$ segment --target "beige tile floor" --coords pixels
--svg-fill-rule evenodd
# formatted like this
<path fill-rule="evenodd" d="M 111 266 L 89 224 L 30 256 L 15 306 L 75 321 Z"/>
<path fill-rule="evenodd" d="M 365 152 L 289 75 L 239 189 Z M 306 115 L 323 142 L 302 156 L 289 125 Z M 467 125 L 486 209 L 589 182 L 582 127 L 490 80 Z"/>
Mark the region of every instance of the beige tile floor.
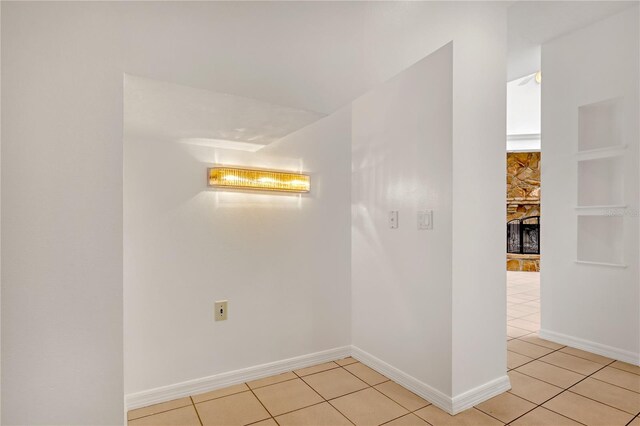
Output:
<path fill-rule="evenodd" d="M 321 426 L 346 425 L 432 426 L 459 425 L 593 425 L 611 426 L 618 425 L 640 426 L 640 367 L 623 363 L 540 339 L 537 335 L 539 324 L 539 279 L 537 273 L 509 272 L 508 277 L 507 335 L 508 367 L 512 389 L 456 416 L 451 416 L 356 360 L 351 358 L 330 362 L 227 388 L 130 411 L 128 417 L 129 426 L 146 425 L 240 425 L 273 426 L 298 425 Z"/>

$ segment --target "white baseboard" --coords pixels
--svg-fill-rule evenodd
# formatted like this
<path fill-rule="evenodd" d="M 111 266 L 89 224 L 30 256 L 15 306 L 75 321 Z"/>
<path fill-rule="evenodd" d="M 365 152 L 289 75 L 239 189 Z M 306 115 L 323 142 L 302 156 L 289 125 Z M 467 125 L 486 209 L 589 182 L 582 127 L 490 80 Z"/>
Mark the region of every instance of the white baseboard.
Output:
<path fill-rule="evenodd" d="M 452 409 L 451 414 L 457 414 L 491 398 L 505 392 L 511 388 L 509 377 L 505 373 L 505 375 L 458 395 L 453 398 Z"/>
<path fill-rule="evenodd" d="M 366 365 L 406 388 L 445 411 L 453 415 L 458 413 L 510 389 L 511 387 L 509 379 L 507 375 L 494 380 L 464 393 L 453 398 L 423 382 L 396 368 L 353 345 L 352 350 L 352 356 Z"/>
<path fill-rule="evenodd" d="M 540 329 L 538 333 L 539 337 L 559 344 L 565 345 L 590 352 L 599 355 L 636 365 L 640 365 L 640 353 L 636 353 L 626 350 L 602 344 L 576 337 L 543 329 Z"/>
<path fill-rule="evenodd" d="M 214 390 L 325 362 L 341 359 L 350 355 L 440 408 L 451 414 L 456 414 L 503 392 L 510 388 L 509 379 L 506 375 L 452 398 L 442 392 L 354 346 L 345 346 L 315 353 L 273 362 L 165 386 L 125 395 L 125 406 L 127 411 L 134 409 Z"/>
<path fill-rule="evenodd" d="M 157 388 L 125 395 L 125 406 L 127 411 L 134 409 L 214 390 L 241 383 L 250 381 L 293 370 L 343 358 L 351 355 L 351 346 L 346 346 L 287 359 L 196 379 Z"/>
<path fill-rule="evenodd" d="M 451 397 L 423 382 L 396 368 L 355 346 L 352 346 L 352 356 L 359 361 L 382 374 L 433 404 L 447 412 L 452 413 L 453 406 Z"/>

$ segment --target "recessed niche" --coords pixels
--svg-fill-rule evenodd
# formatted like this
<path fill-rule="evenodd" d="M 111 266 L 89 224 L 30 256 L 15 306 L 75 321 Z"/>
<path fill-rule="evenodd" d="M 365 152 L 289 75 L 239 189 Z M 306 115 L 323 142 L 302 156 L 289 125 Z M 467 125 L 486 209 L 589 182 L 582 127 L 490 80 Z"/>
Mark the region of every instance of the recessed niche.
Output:
<path fill-rule="evenodd" d="M 579 151 L 585 151 L 605 148 L 622 145 L 622 97 L 608 100 L 586 105 L 579 107 L 578 116 L 579 130 L 578 147 Z"/>
<path fill-rule="evenodd" d="M 623 222 L 624 218 L 620 216 L 613 217 L 605 216 L 578 216 L 578 223 L 577 261 L 603 264 L 620 265 L 624 264 L 623 247 L 624 235 Z"/>
<path fill-rule="evenodd" d="M 623 157 L 611 157 L 578 162 L 578 206 L 598 206 L 619 205 L 623 204 L 624 200 L 623 192 L 624 188 Z"/>

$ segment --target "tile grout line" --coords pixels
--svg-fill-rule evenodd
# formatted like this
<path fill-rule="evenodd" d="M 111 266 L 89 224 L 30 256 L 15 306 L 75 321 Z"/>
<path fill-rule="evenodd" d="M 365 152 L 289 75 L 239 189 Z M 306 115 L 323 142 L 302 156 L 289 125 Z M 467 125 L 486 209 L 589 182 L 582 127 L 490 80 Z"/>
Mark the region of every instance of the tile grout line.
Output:
<path fill-rule="evenodd" d="M 279 424 L 272 414 L 271 413 L 263 403 L 257 396 L 253 390 L 254 389 L 251 389 L 247 383 L 244 384 L 248 387 L 249 387 L 250 392 L 251 392 L 258 402 L 259 402 L 269 415 L 274 421 L 278 426 Z"/>
<path fill-rule="evenodd" d="M 626 424 L 625 426 L 630 426 L 633 421 L 638 418 L 640 418 L 640 413 L 639 413 L 627 423 Z"/>
<path fill-rule="evenodd" d="M 299 374 L 294 371 L 293 372 L 294 374 L 300 378 L 300 379 L 323 399 L 324 400 L 322 401 L 327 403 L 332 407 L 350 423 L 355 426 L 356 426 L 348 417 L 332 404 L 312 386 L 304 380 L 303 376 L 297 375 Z M 323 372 L 315 373 L 318 374 L 327 371 L 335 370 L 335 368 L 330 369 L 322 371 Z M 335 364 L 338 365 L 338 368 L 342 368 L 344 367 L 337 363 Z M 305 377 L 313 375 L 314 374 L 312 374 L 305 376 Z"/>
<path fill-rule="evenodd" d="M 195 412 L 197 416 L 201 426 L 203 426 L 203 424 L 202 419 L 201 419 L 198 411 L 194 401 L 192 397 L 193 396 L 189 396 L 189 400 L 190 399 Z"/>
<path fill-rule="evenodd" d="M 579 423 L 584 424 L 577 420 L 557 412 L 547 407 L 543 407 L 543 405 L 555 398 L 556 398 L 566 392 L 571 388 L 590 377 L 594 374 L 616 361 L 612 361 L 608 364 L 604 365 L 599 369 L 575 383 L 564 389 L 559 393 L 537 405 L 537 406 L 514 419 L 508 424 L 510 424 L 539 407 L 541 407 L 553 412 L 564 417 L 566 417 Z M 595 401 L 605 405 L 599 401 Z"/>
<path fill-rule="evenodd" d="M 527 411 L 521 415 L 514 419 L 507 424 L 511 424 L 520 418 L 526 415 L 537 408 L 541 407 L 557 414 L 561 416 L 572 420 L 577 421 L 571 418 L 560 413 L 556 413 L 556 412 L 546 407 L 543 407 L 543 405 L 562 394 L 568 391 L 574 394 L 579 395 L 569 389 L 573 389 L 576 385 L 587 379 L 592 377 L 593 375 L 611 365 L 616 361 L 614 359 L 608 363 L 603 365 L 595 371 L 589 374 L 584 376 L 582 379 L 566 388 L 563 388 L 561 392 L 546 400 L 539 404 L 535 403 L 535 407 Z M 552 365 L 556 367 L 566 369 L 564 370 L 570 371 L 574 373 L 581 374 L 571 370 L 541 360 L 541 358 L 556 352 L 560 351 L 569 346 L 564 346 L 549 353 L 533 359 L 532 360 L 513 369 L 507 371 L 517 371 L 516 369 L 519 368 L 536 360 L 540 360 L 540 362 L 544 362 L 545 364 Z M 611 407 L 611 406 L 600 401 L 594 400 L 588 397 L 582 395 L 581 396 L 617 410 L 626 413 L 626 412 L 615 407 Z M 567 355 L 573 356 L 577 358 L 592 362 L 594 361 L 575 355 L 565 352 L 561 352 Z M 518 370 L 518 373 L 526 375 L 535 379 L 540 380 L 545 383 L 549 382 L 547 382 L 536 377 L 530 376 Z M 538 332 L 535 331 L 526 335 L 514 338 L 520 340 L 520 337 L 524 337 Z M 633 417 L 629 423 L 629 424 L 633 421 Z M 524 398 L 520 397 L 526 401 L 529 401 Z M 514 394 L 512 395 L 519 397 L 518 395 Z M 528 355 L 521 354 L 520 355 L 526 356 Z M 507 323 L 509 326 L 509 319 Z M 508 339 L 509 341 L 514 339 Z M 521 316 L 517 319 L 522 318 Z M 534 342 L 530 344 L 535 344 Z M 519 352 L 511 351 L 517 353 Z M 605 382 L 611 385 L 613 385 L 609 383 Z M 522 340 L 520 341 L 527 342 Z M 592 378 L 596 380 L 598 379 Z M 555 385 L 553 386 L 559 387 Z M 619 387 L 625 389 L 625 388 Z M 638 417 L 638 415 L 635 416 Z"/>

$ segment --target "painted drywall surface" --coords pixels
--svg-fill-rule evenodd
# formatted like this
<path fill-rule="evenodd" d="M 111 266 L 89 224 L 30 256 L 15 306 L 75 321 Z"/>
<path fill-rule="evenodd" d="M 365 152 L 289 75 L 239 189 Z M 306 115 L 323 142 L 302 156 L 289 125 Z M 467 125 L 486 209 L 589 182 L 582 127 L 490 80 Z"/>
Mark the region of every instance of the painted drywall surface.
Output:
<path fill-rule="evenodd" d="M 3 422 L 10 424 L 90 424 L 122 422 L 123 403 L 122 308 L 122 73 L 126 73 L 260 99 L 267 102 L 328 113 L 402 70 L 453 39 L 473 38 L 477 31 L 496 31 L 494 19 L 504 13 L 505 4 L 457 3 L 264 3 L 162 2 L 56 3 L 2 2 L 2 228 L 2 372 Z M 485 59 L 502 53 L 500 45 L 482 48 L 475 56 L 460 55 L 462 77 L 482 86 L 493 71 L 502 75 L 505 66 L 486 67 Z M 474 98 L 475 89 L 470 91 L 469 105 L 475 105 L 477 121 L 467 122 L 470 133 L 482 128 L 488 100 L 501 101 L 500 88 L 488 88 L 492 96 Z M 503 276 L 496 281 L 488 277 L 487 284 L 503 288 Z M 494 360 L 504 366 L 504 356 L 499 352 Z M 477 144 L 476 134 L 463 139 Z M 502 243 L 495 262 L 502 262 Z"/>
<path fill-rule="evenodd" d="M 505 81 L 505 18 L 502 9 L 477 8 L 474 15 L 461 17 L 459 31 L 452 39 L 453 68 L 431 67 L 430 56 L 354 102 L 352 202 L 353 225 L 352 258 L 353 341 L 354 345 L 453 398 L 504 376 L 506 371 L 505 310 L 504 236 L 504 208 L 504 185 Z M 449 124 L 443 115 L 432 115 L 436 102 L 446 103 L 441 94 L 448 72 L 453 74 L 450 138 L 444 132 Z M 434 209 L 434 231 L 416 231 L 416 212 L 422 209 Z M 388 229 L 388 212 L 399 210 L 399 230 Z M 400 89 L 413 86 L 413 96 Z M 437 114 L 445 114 L 447 106 L 439 106 Z M 416 340 L 407 339 L 407 335 L 421 336 Z M 442 153 L 443 145 L 449 149 L 448 154 Z M 391 307 L 390 316 L 383 315 Z"/>
<path fill-rule="evenodd" d="M 2 424 L 122 424 L 122 140 L 122 74 L 118 66 L 119 48 L 111 22 L 114 17 L 113 8 L 105 4 L 89 8 L 59 8 L 34 3 L 27 5 L 2 4 L 2 254 Z"/>
<path fill-rule="evenodd" d="M 507 135 L 540 134 L 540 103 L 541 85 L 534 80 L 536 79 L 529 76 L 522 79 L 515 80 L 507 83 Z M 529 80 L 524 84 L 520 85 L 524 80 Z"/>
<path fill-rule="evenodd" d="M 542 98 L 542 147 L 545 160 L 542 170 L 542 192 L 544 196 L 544 219 L 541 225 L 542 262 L 541 267 L 541 329 L 584 340 L 638 356 L 640 349 L 640 283 L 638 265 L 638 129 L 639 53 L 638 6 L 595 24 L 543 45 L 542 56 L 544 78 Z M 625 268 L 616 268 L 576 264 L 577 246 L 577 218 L 575 208 L 578 202 L 576 153 L 578 149 L 578 107 L 596 102 L 619 97 L 624 98 L 625 110 L 622 130 L 627 148 L 623 157 L 624 183 L 624 203 L 628 206 L 623 215 L 624 237 L 623 242 Z"/>
<path fill-rule="evenodd" d="M 507 151 L 525 151 L 540 150 L 540 125 L 541 85 L 535 81 L 534 74 L 507 83 Z"/>
<path fill-rule="evenodd" d="M 280 106 L 243 97 L 135 76 L 126 75 L 126 83 L 125 102 L 127 109 L 124 123 L 127 133 L 159 139 L 179 140 L 185 143 L 207 145 L 208 140 L 238 142 L 253 144 L 260 148 L 310 124 L 325 115 L 308 111 Z M 209 141 L 209 146 L 216 143 Z"/>
<path fill-rule="evenodd" d="M 452 66 L 452 48 L 449 44 L 358 99 L 353 104 L 352 246 L 353 344 L 357 347 L 447 394 L 451 391 L 451 272 Z M 434 210 L 434 230 L 417 230 L 417 210 Z M 388 219 L 391 210 L 399 212 L 399 228 L 390 230 Z"/>
<path fill-rule="evenodd" d="M 453 370 L 452 393 L 454 397 L 506 376 L 506 342 L 503 334 L 506 324 L 506 275 L 503 269 L 506 240 L 504 227 L 505 217 L 504 171 L 505 167 L 504 136 L 506 125 L 506 18 L 503 10 L 495 7 L 476 12 L 466 18 L 458 37 L 454 38 L 453 133 L 453 221 L 452 263 L 453 301 L 452 323 L 453 331 L 452 350 Z"/>
<path fill-rule="evenodd" d="M 346 108 L 254 153 L 187 146 L 176 141 L 146 140 L 128 136 L 125 128 L 124 157 L 124 220 L 125 394 L 137 392 L 350 344 L 350 290 L 350 152 L 351 122 L 350 109 Z M 299 171 L 311 174 L 312 191 L 307 195 L 229 192 L 206 189 L 206 169 L 215 163 Z M 229 300 L 229 320 L 214 323 L 213 306 L 215 300 Z"/>

